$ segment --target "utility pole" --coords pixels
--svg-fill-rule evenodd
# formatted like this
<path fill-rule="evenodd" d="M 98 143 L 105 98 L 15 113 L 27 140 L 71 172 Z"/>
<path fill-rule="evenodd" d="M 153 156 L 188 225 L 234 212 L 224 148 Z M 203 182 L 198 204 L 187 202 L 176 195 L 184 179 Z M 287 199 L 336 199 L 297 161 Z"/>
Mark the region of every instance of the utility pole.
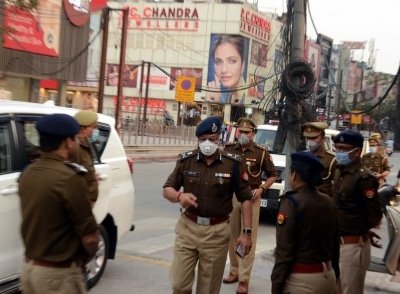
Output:
<path fill-rule="evenodd" d="M 400 116 L 398 115 L 396 115 L 394 129 L 394 150 L 400 150 Z M 397 80 L 397 94 L 396 109 L 396 113 L 400 113 L 400 77 L 398 77 Z M 400 69 L 400 66 L 399 68 L 397 73 L 399 73 Z"/>
<path fill-rule="evenodd" d="M 120 115 L 121 101 L 123 98 L 123 80 L 125 68 L 126 48 L 127 35 L 128 21 L 129 11 L 129 7 L 122 8 L 123 16 L 122 28 L 121 45 L 120 56 L 119 73 L 118 82 L 117 99 L 115 115 L 115 127 L 118 133 L 119 133 L 121 124 L 120 123 Z"/>
<path fill-rule="evenodd" d="M 107 50 L 108 42 L 109 20 L 109 16 L 110 10 L 108 7 L 103 10 L 103 17 L 102 24 L 103 30 L 102 39 L 101 60 L 100 66 L 98 96 L 98 112 L 101 113 L 103 112 L 104 93 L 105 77 L 106 66 Z"/>
<path fill-rule="evenodd" d="M 287 133 L 284 147 L 284 151 L 286 155 L 286 166 L 284 174 L 285 182 L 285 189 L 287 192 L 290 188 L 289 173 L 289 169 L 291 162 L 290 154 L 295 152 L 300 142 L 300 138 L 301 126 L 296 123 L 299 121 L 300 109 L 300 105 L 298 100 L 293 97 L 286 97 L 286 110 L 289 123 L 293 123 L 291 127 L 286 130 Z M 307 0 L 294 0 L 294 2 L 291 42 L 290 53 L 290 58 L 289 62 L 293 62 L 297 60 L 304 60 L 304 47 L 306 31 L 305 23 L 306 19 L 305 9 Z M 295 81 L 299 86 L 302 82 L 300 76 L 298 76 Z"/>
<path fill-rule="evenodd" d="M 147 67 L 146 83 L 145 94 L 144 112 L 143 119 L 144 123 L 146 124 L 147 119 L 147 115 L 148 97 L 149 83 L 150 71 L 151 63 L 146 61 Z"/>

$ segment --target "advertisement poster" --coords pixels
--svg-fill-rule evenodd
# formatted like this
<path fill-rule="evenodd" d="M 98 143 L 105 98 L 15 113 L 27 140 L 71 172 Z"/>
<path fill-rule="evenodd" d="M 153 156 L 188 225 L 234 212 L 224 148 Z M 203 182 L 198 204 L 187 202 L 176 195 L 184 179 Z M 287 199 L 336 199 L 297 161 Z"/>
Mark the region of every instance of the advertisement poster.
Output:
<path fill-rule="evenodd" d="M 249 77 L 249 84 L 252 85 L 248 90 L 248 96 L 256 98 L 261 99 L 264 97 L 264 93 L 265 79 L 257 75 L 250 74 Z"/>
<path fill-rule="evenodd" d="M 266 68 L 267 64 L 267 62 L 268 46 L 259 42 L 253 40 L 252 42 L 250 58 L 250 63 Z"/>
<path fill-rule="evenodd" d="M 37 9 L 31 12 L 19 9 L 12 5 L 7 0 L 5 7 L 5 12 L 4 23 L 5 29 L 3 34 L 4 36 L 4 47 L 7 48 L 55 57 L 59 56 L 60 36 L 61 1 L 57 0 L 41 0 Z"/>
<path fill-rule="evenodd" d="M 172 67 L 170 72 L 171 76 L 170 81 L 170 85 L 169 89 L 174 91 L 176 89 L 177 81 L 178 77 L 183 76 L 188 77 L 192 77 L 196 78 L 196 92 L 201 92 L 202 81 L 203 71 L 201 68 L 190 68 Z"/>
<path fill-rule="evenodd" d="M 306 55 L 306 59 L 310 66 L 313 72 L 315 80 L 314 89 L 314 93 L 317 93 L 318 86 L 319 84 L 320 73 L 321 59 L 321 50 L 320 45 L 310 40 L 307 40 L 305 53 Z"/>
<path fill-rule="evenodd" d="M 138 77 L 138 68 L 140 68 L 136 65 L 125 64 L 125 69 L 123 72 L 123 87 L 135 88 L 137 87 Z M 109 86 L 118 86 L 119 74 L 119 64 L 107 64 L 107 74 L 106 85 Z"/>
<path fill-rule="evenodd" d="M 247 91 L 246 86 L 247 64 L 249 49 L 249 39 L 240 35 L 218 34 L 211 34 L 209 60 L 208 68 L 207 89 L 209 90 L 206 97 L 208 101 L 225 104 L 227 103 L 234 104 L 244 104 L 245 98 Z"/>

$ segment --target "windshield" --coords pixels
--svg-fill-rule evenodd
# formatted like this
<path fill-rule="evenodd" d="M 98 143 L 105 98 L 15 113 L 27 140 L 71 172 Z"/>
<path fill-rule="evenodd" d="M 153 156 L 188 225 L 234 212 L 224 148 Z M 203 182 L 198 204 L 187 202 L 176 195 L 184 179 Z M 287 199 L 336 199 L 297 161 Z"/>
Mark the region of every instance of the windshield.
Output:
<path fill-rule="evenodd" d="M 274 151 L 272 150 L 274 143 L 276 134 L 276 130 L 266 130 L 258 129 L 255 137 L 254 140 L 255 143 L 261 145 L 265 147 L 270 151 Z"/>

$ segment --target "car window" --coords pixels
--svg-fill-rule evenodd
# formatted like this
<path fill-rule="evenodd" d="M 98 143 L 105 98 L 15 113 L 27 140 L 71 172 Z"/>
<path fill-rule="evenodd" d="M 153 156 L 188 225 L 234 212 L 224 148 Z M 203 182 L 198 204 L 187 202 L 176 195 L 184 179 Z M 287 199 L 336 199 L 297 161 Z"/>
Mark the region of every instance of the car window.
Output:
<path fill-rule="evenodd" d="M 13 171 L 12 164 L 12 155 L 11 134 L 9 124 L 10 123 L 0 122 L 0 174 L 4 174 L 9 173 Z"/>
<path fill-rule="evenodd" d="M 97 128 L 99 131 L 99 135 L 97 140 L 91 144 L 91 146 L 93 157 L 94 163 L 101 163 L 101 157 L 103 153 L 110 135 L 111 129 L 109 125 L 102 123 L 99 122 Z"/>
<path fill-rule="evenodd" d="M 254 140 L 255 143 L 261 145 L 265 147 L 270 151 L 272 151 L 276 135 L 277 130 L 265 130 L 259 129 L 256 134 Z"/>

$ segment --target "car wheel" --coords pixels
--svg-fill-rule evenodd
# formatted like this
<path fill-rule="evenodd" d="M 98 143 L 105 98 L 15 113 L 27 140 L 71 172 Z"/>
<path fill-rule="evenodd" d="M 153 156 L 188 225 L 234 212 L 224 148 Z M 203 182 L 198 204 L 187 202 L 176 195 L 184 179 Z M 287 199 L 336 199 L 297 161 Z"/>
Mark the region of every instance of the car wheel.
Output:
<path fill-rule="evenodd" d="M 87 289 L 90 289 L 96 285 L 102 276 L 106 266 L 109 254 L 109 240 L 107 232 L 104 227 L 100 225 L 99 228 L 100 234 L 100 238 L 99 247 L 94 257 L 86 266 L 86 272 L 85 274 Z"/>

